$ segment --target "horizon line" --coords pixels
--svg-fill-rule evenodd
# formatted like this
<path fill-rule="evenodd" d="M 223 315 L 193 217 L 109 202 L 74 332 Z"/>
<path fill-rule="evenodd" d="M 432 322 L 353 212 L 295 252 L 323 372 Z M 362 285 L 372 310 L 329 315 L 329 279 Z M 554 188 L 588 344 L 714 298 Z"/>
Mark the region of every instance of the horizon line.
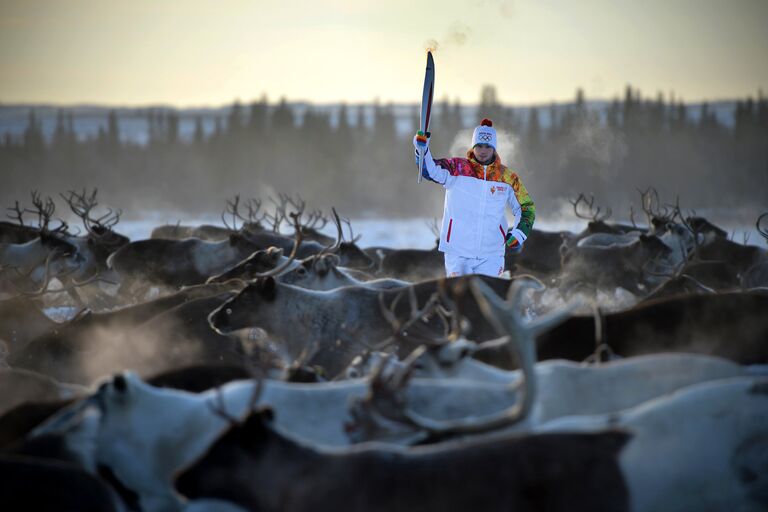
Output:
<path fill-rule="evenodd" d="M 196 104 L 176 105 L 166 102 L 130 103 L 100 103 L 89 101 L 63 102 L 47 101 L 43 102 L 27 101 L 17 101 L 7 102 L 0 99 L 0 108 L 63 108 L 67 109 L 86 108 L 105 108 L 123 110 L 157 108 L 177 110 L 208 110 L 228 108 L 239 102 L 243 106 L 261 103 L 262 97 L 245 100 L 236 98 L 228 102 L 205 104 Z M 420 101 L 382 101 L 376 98 L 367 102 L 347 102 L 342 100 L 336 101 L 320 102 L 304 99 L 290 100 L 282 96 L 278 101 L 266 101 L 267 106 L 276 106 L 284 101 L 289 105 L 305 105 L 315 107 L 327 107 L 344 105 L 353 107 L 378 105 L 385 106 L 418 106 Z M 668 94 L 663 95 L 664 103 L 669 104 L 673 97 L 676 104 L 693 105 L 707 103 L 725 103 L 749 100 L 758 101 L 767 99 L 761 87 L 754 95 L 723 97 L 687 100 Z M 497 106 L 526 108 L 537 107 L 548 107 L 552 105 L 566 105 L 575 103 L 576 97 L 565 100 L 555 100 L 532 102 L 498 102 Z M 600 97 L 590 97 L 585 94 L 584 99 L 587 103 L 591 102 L 598 103 L 624 102 L 624 96 Z M 441 104 L 448 100 L 449 104 L 455 105 L 458 99 L 445 97 L 435 100 L 435 104 Z M 481 101 L 476 101 L 467 103 L 459 101 L 460 107 L 480 107 Z M 644 96 L 641 91 L 641 102 L 655 102 L 658 96 Z"/>

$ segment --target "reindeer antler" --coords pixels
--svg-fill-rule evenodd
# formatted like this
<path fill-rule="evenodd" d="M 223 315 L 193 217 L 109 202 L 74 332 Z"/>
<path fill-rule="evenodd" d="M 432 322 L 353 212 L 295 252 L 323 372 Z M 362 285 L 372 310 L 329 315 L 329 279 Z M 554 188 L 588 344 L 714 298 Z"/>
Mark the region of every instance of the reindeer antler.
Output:
<path fill-rule="evenodd" d="M 603 221 L 612 215 L 612 210 L 608 207 L 604 212 L 601 207 L 595 205 L 595 200 L 594 196 L 590 195 L 590 199 L 587 199 L 583 193 L 579 193 L 578 197 L 574 200 L 569 200 L 574 209 L 574 214 L 579 218 L 596 222 Z M 579 208 L 583 204 L 587 209 L 587 213 L 581 212 L 580 213 Z M 603 212 L 601 216 L 601 211 Z"/>
<path fill-rule="evenodd" d="M 253 279 L 278 275 L 290 266 L 295 259 L 297 255 L 299 247 L 303 239 L 303 234 L 301 228 L 301 224 L 300 220 L 303 213 L 303 209 L 299 209 L 298 211 L 290 213 L 289 215 L 292 219 L 295 230 L 295 236 L 292 250 L 286 261 L 274 268 L 266 272 L 258 274 L 254 274 Z"/>
<path fill-rule="evenodd" d="M 281 193 L 278 196 L 279 204 L 273 197 L 269 196 L 268 199 L 275 207 L 275 212 L 273 216 L 268 213 L 265 213 L 264 219 L 271 223 L 273 232 L 278 233 L 281 224 L 286 217 L 286 204 L 288 201 L 288 196 Z"/>
<path fill-rule="evenodd" d="M 259 225 L 263 219 L 264 220 L 266 213 L 261 216 L 258 215 L 259 209 L 260 211 L 263 202 L 259 199 L 253 198 L 249 198 L 246 204 L 246 208 L 248 212 L 248 222 Z"/>
<path fill-rule="evenodd" d="M 641 195 L 641 201 L 642 209 L 646 215 L 649 231 L 653 226 L 653 219 L 655 218 L 664 222 L 668 222 L 674 219 L 674 211 L 670 216 L 669 208 L 666 206 L 662 206 L 659 198 L 658 191 L 653 187 L 649 187 L 645 191 L 637 190 Z"/>
<path fill-rule="evenodd" d="M 766 212 L 761 214 L 758 218 L 756 222 L 756 228 L 759 234 L 768 241 L 768 226 L 761 227 L 761 223 L 764 219 L 768 219 L 768 212 Z"/>
<path fill-rule="evenodd" d="M 420 322 L 437 312 L 440 303 L 438 291 L 432 294 L 421 308 L 418 305 L 418 300 L 413 286 L 409 286 L 407 290 L 409 303 L 409 317 L 405 320 L 400 320 L 395 311 L 406 290 L 402 290 L 397 293 L 388 307 L 384 304 L 384 293 L 378 295 L 380 310 L 385 320 L 390 324 L 393 334 L 382 342 L 377 345 L 376 349 L 386 346 L 398 339 L 406 339 L 412 342 L 433 345 L 447 342 L 424 332 L 418 328 Z"/>
<path fill-rule="evenodd" d="M 59 194 L 68 204 L 71 210 L 76 216 L 80 218 L 86 230 L 90 235 L 98 237 L 104 235 L 111 230 L 119 221 L 122 214 L 122 209 L 114 210 L 108 207 L 106 209 L 106 213 L 98 217 L 93 217 L 92 213 L 98 205 L 97 198 L 98 189 L 94 188 L 90 195 L 85 188 L 80 194 L 72 190 L 68 191 L 68 195 Z"/>
<path fill-rule="evenodd" d="M 679 201 L 679 196 L 677 196 L 675 204 L 673 207 L 673 212 L 671 217 L 671 221 L 678 217 L 681 223 L 692 235 L 694 247 L 692 253 L 692 259 L 698 260 L 699 256 L 699 238 L 700 230 L 693 226 L 693 225 L 690 221 L 690 216 L 686 217 L 682 212 Z M 687 251 L 682 247 L 682 254 L 686 255 Z M 691 211 L 690 214 L 695 216 L 695 211 Z"/>
<path fill-rule="evenodd" d="M 245 220 L 239 212 L 240 195 L 236 194 L 232 200 L 227 199 L 225 208 L 221 215 L 222 222 L 223 222 L 226 228 L 232 231 L 238 231 L 240 228 L 237 227 L 237 219 Z M 231 215 L 233 224 L 230 227 L 226 219 L 226 215 Z"/>
<path fill-rule="evenodd" d="M 23 214 L 28 211 L 20 207 L 18 200 L 15 200 L 15 207 L 8 207 L 7 210 L 16 214 L 7 214 L 8 218 L 17 220 L 21 226 L 25 226 L 23 219 Z"/>
<path fill-rule="evenodd" d="M 31 191 L 32 203 L 35 208 L 34 212 L 38 214 L 38 225 L 41 231 L 47 230 L 52 216 L 55 211 L 55 205 L 50 197 L 46 197 L 45 201 L 41 198 L 39 192 L 36 190 Z"/>
<path fill-rule="evenodd" d="M 325 247 L 317 254 L 313 258 L 313 267 L 327 255 L 330 254 L 336 254 L 341 246 L 343 235 L 340 218 L 334 207 L 333 206 L 332 211 L 334 217 L 334 221 L 337 227 L 337 236 L 335 241 L 332 245 Z"/>
<path fill-rule="evenodd" d="M 350 242 L 353 243 L 357 243 L 360 239 L 362 235 L 359 235 L 355 236 L 350 219 L 348 218 L 344 218 L 346 219 L 342 219 L 347 226 L 350 234 Z"/>
<path fill-rule="evenodd" d="M 310 229 L 319 230 L 325 227 L 328 221 L 328 219 L 321 210 L 314 210 L 309 216 L 306 222 L 303 227 L 306 229 Z"/>

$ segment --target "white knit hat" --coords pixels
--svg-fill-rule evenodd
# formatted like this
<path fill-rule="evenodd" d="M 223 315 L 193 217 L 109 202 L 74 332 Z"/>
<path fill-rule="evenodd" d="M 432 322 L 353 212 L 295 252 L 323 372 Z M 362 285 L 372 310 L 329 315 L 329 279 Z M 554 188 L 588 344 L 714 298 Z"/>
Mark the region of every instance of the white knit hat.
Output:
<path fill-rule="evenodd" d="M 495 149 L 497 148 L 497 137 L 496 130 L 493 128 L 491 120 L 486 118 L 481 121 L 480 126 L 477 126 L 474 130 L 472 138 L 472 149 L 478 144 L 487 144 L 491 146 Z"/>

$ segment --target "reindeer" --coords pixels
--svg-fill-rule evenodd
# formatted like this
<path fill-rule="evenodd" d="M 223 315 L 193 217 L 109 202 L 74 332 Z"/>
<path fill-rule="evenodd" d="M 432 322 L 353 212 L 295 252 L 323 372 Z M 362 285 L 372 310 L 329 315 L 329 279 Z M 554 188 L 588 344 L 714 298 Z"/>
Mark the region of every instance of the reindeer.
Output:
<path fill-rule="evenodd" d="M 285 268 L 285 273 L 291 273 L 291 277 L 285 282 L 296 282 L 315 283 L 304 287 L 315 289 L 325 289 L 352 284 L 359 281 L 346 270 L 342 278 L 339 272 L 329 276 L 331 265 L 336 265 L 330 262 L 340 263 L 345 260 L 350 261 L 349 254 L 355 254 L 354 249 L 345 254 L 343 250 L 345 246 L 340 218 L 334 208 L 333 213 L 337 229 L 337 237 L 325 247 L 317 251 L 317 242 L 312 243 L 311 250 L 307 251 L 307 245 L 302 242 L 297 252 L 298 257 L 308 253 L 301 262 L 295 262 Z M 286 249 L 282 240 L 275 238 L 271 235 L 259 239 L 267 243 L 275 242 L 276 245 L 255 252 L 250 256 L 223 272 L 209 278 L 208 282 L 225 282 L 230 279 L 240 279 L 247 280 L 252 279 L 258 274 L 266 272 L 279 265 L 285 264 L 286 258 L 283 254 Z M 387 281 L 379 284 L 383 287 L 394 286 L 398 284 Z M 295 236 L 300 233 L 303 240 L 304 232 L 303 226 L 301 233 L 295 232 Z"/>
<path fill-rule="evenodd" d="M 665 258 L 672 253 L 671 249 L 656 236 L 641 234 L 636 237 L 632 235 L 610 235 L 617 238 L 615 243 L 606 244 L 601 235 L 595 234 L 581 239 L 574 248 L 563 253 L 561 286 L 568 292 L 579 286 L 587 286 L 594 290 L 621 287 L 637 295 L 645 293 L 651 283 L 644 271 L 644 266 L 649 260 Z"/>
<path fill-rule="evenodd" d="M 745 510 L 757 510 L 767 503 L 763 494 L 764 482 L 744 475 L 763 474 L 766 462 L 753 454 L 765 449 L 764 433 L 768 418 L 768 381 L 763 377 L 746 376 L 709 382 L 689 387 L 635 408 L 612 414 L 589 416 L 572 416 L 555 419 L 538 428 L 536 432 L 593 432 L 608 428 L 623 428 L 634 434 L 619 456 L 620 467 L 628 486 L 632 511 L 671 510 L 676 511 L 718 509 L 733 507 Z M 485 300 L 477 300 L 498 319 L 498 328 L 511 336 L 520 330 L 521 320 L 514 307 L 478 283 L 476 288 Z M 691 494 L 691 485 L 700 491 Z"/>
<path fill-rule="evenodd" d="M 12 296 L 17 292 L 20 284 L 28 280 L 38 284 L 44 277 L 51 275 L 55 277 L 78 269 L 84 260 L 74 245 L 65 239 L 66 227 L 65 222 L 53 230 L 49 229 L 51 220 L 55 210 L 55 205 L 49 196 L 44 202 L 37 192 L 32 191 L 32 201 L 38 216 L 38 237 L 22 244 L 0 243 L 0 283 L 5 283 L 6 292 Z"/>
<path fill-rule="evenodd" d="M 491 332 L 466 289 L 466 278 L 455 278 L 423 282 L 406 288 L 380 290 L 362 286 L 343 287 L 327 291 L 316 291 L 282 283 L 272 277 L 266 277 L 251 282 L 233 298 L 212 313 L 209 318 L 212 327 L 222 333 L 230 333 L 243 329 L 257 327 L 265 330 L 269 338 L 285 348 L 286 352 L 295 357 L 310 343 L 320 343 L 318 354 L 309 364 L 322 366 L 329 377 L 334 377 L 344 370 L 355 356 L 366 348 L 375 347 L 389 338 L 391 325 L 381 311 L 381 304 L 396 304 L 396 315 L 409 317 L 429 303 L 432 296 L 438 292 L 457 304 L 461 314 L 470 318 L 472 336 L 481 341 L 487 340 Z M 508 280 L 488 278 L 493 287 L 502 294 L 511 284 Z M 442 322 L 435 317 L 429 322 L 433 329 L 442 330 Z M 406 353 L 416 347 L 412 344 L 401 344 L 400 349 Z M 398 296 L 409 300 L 394 300 Z"/>
<path fill-rule="evenodd" d="M 93 397 L 54 418 L 37 432 L 43 433 L 60 425 L 89 407 L 95 407 L 100 416 L 97 457 L 99 463 L 110 467 L 120 480 L 140 494 L 143 507 L 173 510 L 179 505 L 166 487 L 173 473 L 202 454 L 218 435 L 227 428 L 227 422 L 213 410 L 225 410 L 238 417 L 254 405 L 254 383 L 230 383 L 219 392 L 209 392 L 199 395 L 155 389 L 143 383 L 133 374 L 118 376 L 103 385 Z M 509 384 L 497 385 L 466 382 L 459 385 L 436 381 L 414 381 L 408 388 L 407 403 L 411 404 L 409 416 L 438 433 L 461 431 L 464 427 L 474 432 L 478 431 L 465 417 L 506 418 L 502 425 L 509 425 L 512 418 L 526 419 L 521 410 L 533 410 L 537 393 L 544 386 L 536 380 L 535 373 L 526 372 L 525 388 L 511 394 Z M 278 429 L 317 443 L 346 444 L 339 424 L 351 396 L 363 396 L 367 386 L 359 381 L 318 384 L 309 386 L 265 381 L 259 403 L 272 404 L 281 413 L 276 419 Z M 539 331 L 552 328 L 544 318 L 524 331 L 506 330 L 518 337 L 518 345 L 527 347 L 524 356 L 528 368 L 534 359 L 533 340 Z M 515 314 L 507 309 L 490 317 L 504 329 L 508 318 Z M 161 450 L 171 433 L 180 441 L 174 450 Z M 420 315 L 410 315 L 401 326 L 412 332 L 414 327 L 405 325 Z M 480 288 L 483 297 L 493 297 L 497 292 Z M 499 409 L 507 412 L 499 416 Z M 400 327 L 399 336 L 405 334 Z"/>
<path fill-rule="evenodd" d="M 756 509 L 763 500 L 759 491 L 762 484 L 742 474 L 760 472 L 765 463 L 748 452 L 765 444 L 757 441 L 768 418 L 768 394 L 763 381 L 750 376 L 693 386 L 628 411 L 594 416 L 568 416 L 539 425 L 535 434 L 516 439 L 534 440 L 540 431 L 565 433 L 574 429 L 595 434 L 619 424 L 630 435 L 617 451 L 621 476 L 633 508 L 640 511 L 706 509 L 734 503 L 746 510 Z M 523 509 L 500 499 L 486 503 L 469 491 L 447 487 L 421 501 L 424 491 L 442 481 L 439 468 L 456 463 L 465 470 L 468 466 L 460 452 L 453 452 L 450 459 L 426 470 L 432 486 L 417 485 L 419 494 L 407 494 L 408 484 L 419 478 L 423 456 L 434 456 L 456 448 L 471 447 L 479 457 L 483 452 L 479 443 L 491 443 L 495 450 L 502 451 L 508 437 L 501 436 L 406 451 L 380 446 L 340 451 L 314 448 L 272 427 L 278 415 L 263 407 L 250 415 L 242 425 L 236 420 L 197 463 L 177 478 L 177 489 L 191 497 L 215 497 L 233 500 L 245 507 L 262 510 L 302 510 L 317 506 L 314 497 L 323 496 L 325 504 L 337 509 L 352 506 L 396 508 L 406 505 L 428 507 L 450 492 L 448 502 L 437 502 L 440 509 L 462 502 L 462 508 Z M 472 286 L 492 320 L 521 350 L 522 357 L 530 363 L 535 360 L 535 328 L 527 327 L 514 308 L 480 283 Z M 409 423 L 434 434 L 476 432 L 489 423 L 475 418 L 459 421 L 438 421 L 424 418 L 408 409 L 399 408 Z M 524 417 L 527 402 L 535 401 L 539 386 L 535 374 L 527 372 L 522 403 L 513 409 L 521 415 L 502 412 L 502 416 Z M 394 488 L 389 481 L 386 494 L 379 494 L 376 476 L 379 467 L 397 463 L 399 474 Z M 334 490 L 340 481 L 346 482 L 364 473 L 351 502 L 347 484 L 343 492 Z M 689 493 L 685 483 L 692 480 L 712 492 Z M 269 471 L 271 487 L 262 490 L 260 474 Z M 677 454 L 669 471 L 665 465 L 670 452 Z M 581 500 L 563 505 L 570 509 L 585 504 Z M 495 498 L 504 486 L 496 487 L 493 494 Z M 300 481 L 292 477 L 297 473 L 304 475 Z M 726 489 L 721 487 L 723 478 L 729 483 Z M 339 500 L 328 503 L 338 492 Z M 719 441 L 721 433 L 725 438 L 722 446 Z M 692 463 L 689 450 L 696 454 Z M 312 471 L 315 465 L 325 471 Z M 391 481 L 392 468 L 386 472 Z M 590 503 L 588 510 L 600 505 Z M 589 474 L 591 464 L 583 468 Z M 275 485 L 284 490 L 275 493 Z M 232 460 L 239 461 L 232 470 Z"/>
<path fill-rule="evenodd" d="M 239 233 L 229 235 L 229 240 L 218 242 L 209 242 L 197 239 L 174 240 L 152 239 L 133 242 L 113 253 L 108 259 L 108 265 L 119 274 L 122 282 L 128 294 L 135 295 L 134 289 L 141 281 L 163 285 L 175 288 L 185 285 L 202 284 L 210 277 L 231 267 L 260 249 L 250 236 Z M 292 249 L 291 260 L 295 257 L 301 243 L 302 236 L 301 231 L 297 229 Z M 302 211 L 291 213 L 295 225 L 299 225 Z"/>
<path fill-rule="evenodd" d="M 95 187 L 90 195 L 84 190 L 80 193 L 69 191 L 67 196 L 60 194 L 69 206 L 71 211 L 80 219 L 86 231 L 85 237 L 71 237 L 73 242 L 86 257 L 88 265 L 83 270 L 91 275 L 107 270 L 106 260 L 109 255 L 130 242 L 128 238 L 114 231 L 114 227 L 118 224 L 123 211 L 107 208 L 107 212 L 97 217 L 93 213 L 98 204 L 96 197 L 98 191 Z"/>
<path fill-rule="evenodd" d="M 412 284 L 403 280 L 385 278 L 368 280 L 364 281 L 357 278 L 353 272 L 339 265 L 339 258 L 334 254 L 320 254 L 306 258 L 293 268 L 275 278 L 280 282 L 314 290 L 330 290 L 347 286 L 362 286 L 380 289 L 400 288 Z"/>
<path fill-rule="evenodd" d="M 255 198 L 250 198 L 244 201 L 245 214 L 240 211 L 241 199 L 239 195 L 235 195 L 231 200 L 227 198 L 225 207 L 221 215 L 223 226 L 206 224 L 195 226 L 181 225 L 180 223 L 163 225 L 156 227 L 151 231 L 150 239 L 182 240 L 188 238 L 195 238 L 208 241 L 224 241 L 232 234 L 240 232 L 249 233 L 262 233 L 266 228 L 263 223 L 267 216 L 266 212 L 260 214 L 262 206 L 262 201 Z M 239 220 L 241 223 L 240 227 L 236 226 Z M 231 224 L 226 220 L 231 217 Z"/>
<path fill-rule="evenodd" d="M 281 433 L 274 425 L 281 413 L 262 406 L 242 421 L 234 420 L 204 456 L 178 476 L 175 487 L 186 497 L 227 499 L 250 510 L 298 512 L 324 508 L 336 510 L 436 510 L 521 511 L 544 510 L 626 510 L 627 490 L 616 463 L 617 456 L 629 436 L 619 432 L 575 435 L 510 437 L 478 440 L 435 447 L 408 450 L 382 445 L 342 451 L 319 448 Z"/>
<path fill-rule="evenodd" d="M 84 412 L 91 411 L 98 417 L 99 430 L 96 436 L 96 458 L 98 463 L 110 469 L 122 483 L 139 494 L 142 508 L 149 510 L 179 510 L 180 502 L 170 487 L 174 474 L 200 456 L 228 426 L 228 421 L 215 411 L 224 409 L 233 415 L 241 416 L 254 405 L 254 381 L 231 382 L 220 389 L 196 394 L 152 387 L 131 373 L 125 373 L 103 383 L 93 395 L 60 411 L 33 432 L 32 437 L 58 431 L 64 426 L 71 426 Z M 257 403 L 270 404 L 282 412 L 276 424 L 279 428 L 312 442 L 346 446 L 350 443 L 344 433 L 343 425 L 350 398 L 366 393 L 366 383 L 361 381 L 330 382 L 313 384 L 298 384 L 265 379 Z M 446 419 L 475 415 L 487 415 L 514 402 L 514 397 L 505 386 L 469 383 L 461 386 L 430 380 L 416 382 L 409 387 L 409 396 L 424 407 L 418 409 L 424 416 Z M 179 439 L 171 446 L 168 439 Z M 70 435 L 78 435 L 75 428 Z"/>
<path fill-rule="evenodd" d="M 112 282 L 111 272 L 107 265 L 107 258 L 114 252 L 131 241 L 114 230 L 123 212 L 109 208 L 99 217 L 94 212 L 98 204 L 96 197 L 98 191 L 95 187 L 90 194 L 84 189 L 80 193 L 70 190 L 67 195 L 60 194 L 71 210 L 81 221 L 86 234 L 82 236 L 68 236 L 67 240 L 77 247 L 84 260 L 78 271 L 70 275 L 62 283 L 66 285 L 71 284 L 68 294 L 78 307 L 85 307 L 86 303 L 97 306 L 108 307 L 115 305 L 112 297 L 101 290 L 99 286 L 85 287 L 82 283 L 86 281 L 90 283 Z"/>
<path fill-rule="evenodd" d="M 519 313 L 524 280 L 518 280 L 509 291 L 509 302 L 516 306 L 507 314 L 516 317 L 515 338 L 504 337 L 478 346 L 461 338 L 454 340 L 427 338 L 424 346 L 401 363 L 388 364 L 393 358 L 391 354 L 386 356 L 390 360 L 381 360 L 370 379 L 369 393 L 351 405 L 353 421 L 347 425 L 347 431 L 354 442 L 375 440 L 392 442 L 393 438 L 423 442 L 427 440 L 499 427 L 499 423 L 472 418 L 471 429 L 442 426 L 437 422 L 417 420 L 409 410 L 406 391 L 411 378 L 451 379 L 462 381 L 497 383 L 518 389 L 535 379 L 535 397 L 530 397 L 532 404 L 525 418 L 501 424 L 505 430 L 528 431 L 555 418 L 581 414 L 606 414 L 627 409 L 694 384 L 728 378 L 768 374 L 764 368 L 746 368 L 724 359 L 692 354 L 655 354 L 594 364 L 582 364 L 560 360 L 550 360 L 531 365 L 537 358 L 534 339 L 537 331 L 549 330 L 569 313 L 566 308 L 551 317 L 531 335 L 525 335 L 526 322 Z M 491 344 L 512 344 L 517 353 L 529 354 L 530 367 L 526 370 L 527 361 L 521 363 L 523 370 L 507 371 L 486 365 L 467 356 Z M 473 283 L 474 293 L 493 293 L 482 283 Z M 499 324 L 496 313 L 482 307 L 490 323 Z M 596 343 L 604 342 L 598 334 Z M 482 304 L 485 299 L 481 296 L 477 300 Z"/>
<path fill-rule="evenodd" d="M 338 255 L 341 265 L 347 267 L 359 269 L 371 269 L 373 265 L 371 258 L 363 252 L 355 242 L 346 242 L 337 238 L 337 242 L 334 246 L 333 252 Z M 257 246 L 261 249 L 272 247 L 276 247 L 288 251 L 291 244 L 291 239 L 286 236 L 269 233 L 262 233 L 248 236 L 248 238 Z M 297 254 L 298 258 L 302 259 L 322 253 L 327 252 L 327 247 L 318 242 L 309 240 L 302 243 Z M 303 238 L 303 230 L 299 228 L 301 232 Z"/>
<path fill-rule="evenodd" d="M 304 240 L 314 241 L 326 246 L 334 244 L 334 239 L 326 235 L 322 234 L 319 230 L 325 227 L 328 222 L 328 218 L 319 210 L 314 210 L 308 216 L 306 222 L 302 223 L 301 228 Z M 295 199 L 283 194 L 279 194 L 280 204 L 276 209 L 281 213 L 280 217 L 285 218 L 285 213 L 286 205 L 290 204 L 295 210 L 305 210 L 306 202 L 299 196 Z M 351 225 L 348 220 L 344 220 L 349 224 L 351 235 L 351 241 L 356 244 L 357 240 L 351 230 Z M 334 210 L 334 217 L 338 217 L 337 216 Z M 277 214 L 274 219 L 278 219 Z M 279 228 L 279 219 L 277 225 Z M 279 231 L 278 227 L 275 231 Z"/>
<path fill-rule="evenodd" d="M 89 384 L 93 381 L 95 373 L 118 371 L 131 361 L 143 368 L 149 370 L 162 365 L 179 364 L 183 361 L 182 357 L 197 356 L 202 360 L 206 357 L 206 346 L 199 346 L 199 350 L 189 350 L 174 359 L 174 350 L 180 351 L 181 347 L 174 348 L 169 341 L 167 346 L 159 345 L 155 347 L 139 335 L 158 340 L 165 334 L 147 329 L 147 322 L 184 304 L 193 304 L 182 310 L 177 310 L 165 316 L 168 322 L 174 317 L 180 324 L 178 316 L 194 307 L 196 300 L 224 294 L 236 288 L 237 282 L 224 285 L 210 285 L 191 287 L 155 300 L 106 312 L 93 312 L 85 309 L 66 322 L 58 324 L 51 321 L 40 323 L 40 328 L 23 337 L 17 337 L 11 347 L 8 363 L 15 368 L 22 368 L 42 373 L 62 381 Z M 222 351 L 234 345 L 232 341 L 218 338 L 218 346 Z M 197 313 L 204 320 L 212 308 Z M 209 354 L 218 350 L 216 346 L 210 346 Z M 153 326 L 158 329 L 163 326 L 158 320 Z M 232 358 L 240 358 L 233 353 Z M 192 345 L 196 340 L 189 340 Z"/>
<path fill-rule="evenodd" d="M 302 264 L 301 262 L 284 255 L 284 250 L 276 247 L 270 247 L 268 248 L 255 251 L 251 255 L 224 271 L 208 278 L 206 282 L 210 284 L 215 283 L 223 283 L 235 279 L 246 281 L 254 279 L 259 275 L 268 272 L 277 267 L 283 267 L 283 272 L 289 272 Z"/>
<path fill-rule="evenodd" d="M 562 269 L 561 248 L 568 247 L 576 235 L 568 231 L 549 232 L 533 229 L 525 243 L 525 250 L 517 253 L 508 248 L 505 253 L 505 268 L 512 270 L 516 273 L 530 274 L 548 281 L 552 282 Z"/>
<path fill-rule="evenodd" d="M 604 340 L 616 354 L 626 357 L 661 352 L 689 352 L 726 358 L 741 364 L 768 364 L 768 349 L 764 342 L 768 333 L 768 319 L 764 314 L 768 305 L 768 294 L 760 291 L 692 295 L 680 295 L 644 302 L 626 310 L 604 315 Z M 537 343 L 539 359 L 562 358 L 581 362 L 595 351 L 595 328 L 593 317 L 589 315 L 574 315 L 562 324 L 540 335 Z"/>

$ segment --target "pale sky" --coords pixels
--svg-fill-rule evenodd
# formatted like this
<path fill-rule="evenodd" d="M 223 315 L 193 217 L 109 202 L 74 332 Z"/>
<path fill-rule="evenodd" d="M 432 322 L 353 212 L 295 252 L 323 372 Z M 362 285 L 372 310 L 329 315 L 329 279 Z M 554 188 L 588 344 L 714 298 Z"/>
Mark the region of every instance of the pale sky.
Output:
<path fill-rule="evenodd" d="M 0 0 L 0 103 L 39 102 L 64 104 L 87 103 L 126 105 L 166 104 L 180 107 L 230 104 L 235 98 L 246 102 L 266 94 L 272 102 L 284 96 L 290 101 L 308 100 L 316 103 L 388 101 L 417 103 L 420 99 L 427 41 L 436 39 L 436 98 L 459 98 L 464 104 L 477 102 L 482 84 L 495 84 L 501 102 L 515 104 L 570 100 L 581 86 L 589 98 L 609 98 L 620 95 L 628 82 L 648 95 L 673 92 L 686 101 L 743 97 L 768 89 L 768 0 L 388 0 L 382 1 L 304 0 Z"/>

